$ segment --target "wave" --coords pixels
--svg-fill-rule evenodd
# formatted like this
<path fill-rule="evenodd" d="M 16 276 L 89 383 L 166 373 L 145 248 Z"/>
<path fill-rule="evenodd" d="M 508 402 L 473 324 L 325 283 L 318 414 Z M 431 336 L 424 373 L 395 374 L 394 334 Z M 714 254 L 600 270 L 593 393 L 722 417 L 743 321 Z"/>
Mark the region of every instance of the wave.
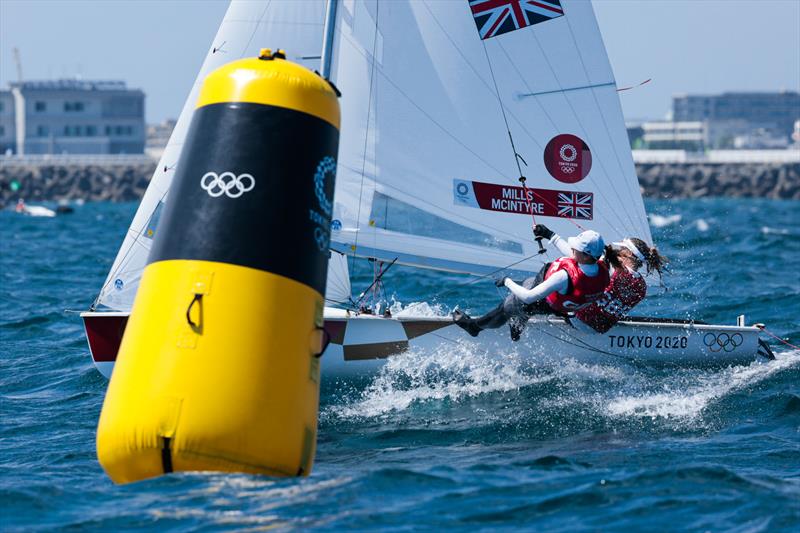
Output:
<path fill-rule="evenodd" d="M 650 214 L 648 215 L 650 224 L 652 227 L 659 228 L 669 226 L 678 223 L 683 219 L 681 214 L 666 215 Z"/>
<path fill-rule="evenodd" d="M 753 385 L 800 363 L 800 352 L 788 352 L 770 363 L 756 362 L 746 366 L 734 366 L 717 372 L 681 373 L 674 379 L 668 379 L 658 391 L 629 395 L 621 395 L 607 404 L 606 411 L 612 417 L 626 417 L 675 419 L 690 422 L 697 420 L 710 405 L 726 396 Z"/>

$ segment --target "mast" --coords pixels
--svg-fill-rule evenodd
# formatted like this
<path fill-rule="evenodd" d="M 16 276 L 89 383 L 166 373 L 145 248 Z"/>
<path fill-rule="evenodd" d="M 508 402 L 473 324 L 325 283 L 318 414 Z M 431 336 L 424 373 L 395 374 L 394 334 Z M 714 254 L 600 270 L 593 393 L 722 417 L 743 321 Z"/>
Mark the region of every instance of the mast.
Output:
<path fill-rule="evenodd" d="M 323 46 L 321 54 L 321 74 L 323 78 L 329 79 L 330 75 L 331 63 L 333 50 L 335 27 L 335 22 L 338 0 L 328 0 L 326 8 L 325 20 L 323 33 L 324 37 Z"/>

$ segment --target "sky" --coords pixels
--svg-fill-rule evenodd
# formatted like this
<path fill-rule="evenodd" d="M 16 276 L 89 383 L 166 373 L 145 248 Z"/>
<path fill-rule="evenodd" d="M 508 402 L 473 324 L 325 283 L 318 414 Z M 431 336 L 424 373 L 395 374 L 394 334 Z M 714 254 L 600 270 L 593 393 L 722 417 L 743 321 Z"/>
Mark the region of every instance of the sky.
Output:
<path fill-rule="evenodd" d="M 594 7 L 619 87 L 630 85 L 652 78 L 653 82 L 620 95 L 627 120 L 663 118 L 669 110 L 673 93 L 717 93 L 725 91 L 774 91 L 783 89 L 800 91 L 800 0 L 593 0 Z M 119 79 L 146 92 L 146 119 L 150 123 L 177 117 L 226 9 L 226 0 L 0 0 L 0 87 L 18 78 L 11 49 L 19 48 L 24 79 L 33 80 L 80 76 L 85 79 Z"/>

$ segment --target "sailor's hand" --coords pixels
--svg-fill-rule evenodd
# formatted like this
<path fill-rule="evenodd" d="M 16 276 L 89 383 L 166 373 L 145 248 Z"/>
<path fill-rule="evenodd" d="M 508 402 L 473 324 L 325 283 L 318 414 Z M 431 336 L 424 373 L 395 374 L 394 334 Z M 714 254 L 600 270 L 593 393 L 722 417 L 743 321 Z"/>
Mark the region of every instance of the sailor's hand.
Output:
<path fill-rule="evenodd" d="M 495 283 L 496 287 L 504 287 L 505 285 L 505 281 L 509 278 L 505 276 L 504 276 L 500 278 L 495 280 Z"/>
<path fill-rule="evenodd" d="M 550 240 L 554 236 L 554 232 L 546 226 L 542 224 L 536 224 L 533 229 L 533 233 L 535 237 L 539 237 Z"/>

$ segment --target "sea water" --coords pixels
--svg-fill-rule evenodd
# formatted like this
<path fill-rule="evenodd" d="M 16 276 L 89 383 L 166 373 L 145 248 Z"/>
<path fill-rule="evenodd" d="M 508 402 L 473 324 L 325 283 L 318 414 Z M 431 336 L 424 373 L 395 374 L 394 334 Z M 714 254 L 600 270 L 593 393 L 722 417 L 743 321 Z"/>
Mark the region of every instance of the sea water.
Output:
<path fill-rule="evenodd" d="M 485 530 L 530 528 L 552 531 L 604 530 L 797 531 L 800 526 L 800 353 L 771 340 L 778 360 L 720 369 L 666 369 L 574 362 L 566 352 L 547 362 L 522 366 L 511 344 L 507 354 L 488 354 L 464 345 L 437 352 L 415 351 L 393 360 L 375 377 L 323 381 L 317 458 L 312 476 L 300 480 L 199 473 L 172 475 L 124 486 L 114 486 L 101 469 L 95 457 L 95 429 L 107 382 L 92 366 L 77 310 L 86 309 L 100 287 L 136 206 L 87 203 L 71 215 L 42 220 L 0 211 L 0 529 L 6 531 L 66 529 L 112 530 L 127 529 L 177 531 L 291 529 Z M 796 344 L 800 343 L 800 202 L 719 199 L 646 203 L 655 240 L 673 263 L 661 289 L 656 281 L 636 314 L 685 317 L 732 325 L 741 313 Z M 448 313 L 456 304 L 479 314 L 494 305 L 500 296 L 489 279 L 473 283 L 467 277 L 395 267 L 386 276 L 386 290 L 397 312 L 412 305 L 431 314 Z M 358 266 L 353 288 L 357 294 L 371 281 L 370 268 Z"/>

